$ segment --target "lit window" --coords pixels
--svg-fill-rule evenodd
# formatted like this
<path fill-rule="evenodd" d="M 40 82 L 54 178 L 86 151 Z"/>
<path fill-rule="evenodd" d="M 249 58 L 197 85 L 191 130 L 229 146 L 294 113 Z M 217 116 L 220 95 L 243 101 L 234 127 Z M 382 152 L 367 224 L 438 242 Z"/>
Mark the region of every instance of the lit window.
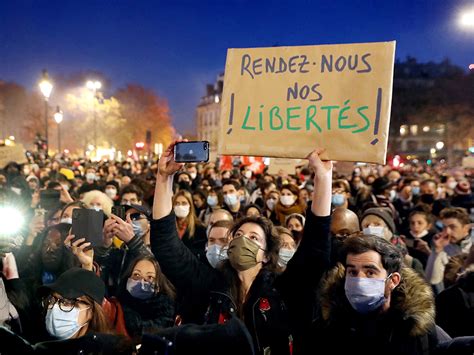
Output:
<path fill-rule="evenodd" d="M 404 125 L 400 126 L 400 134 L 401 136 L 405 136 L 408 132 L 408 127 L 407 125 Z"/>
<path fill-rule="evenodd" d="M 413 135 L 417 135 L 418 133 L 418 125 L 411 125 L 410 128 L 410 133 Z"/>

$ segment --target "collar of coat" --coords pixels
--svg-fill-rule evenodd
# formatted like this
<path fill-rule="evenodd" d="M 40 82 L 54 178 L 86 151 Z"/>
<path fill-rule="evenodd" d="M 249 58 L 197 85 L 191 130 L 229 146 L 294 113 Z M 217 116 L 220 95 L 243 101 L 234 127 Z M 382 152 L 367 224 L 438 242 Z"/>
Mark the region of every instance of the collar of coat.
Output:
<path fill-rule="evenodd" d="M 410 336 L 418 336 L 426 334 L 435 324 L 435 309 L 433 293 L 430 286 L 413 270 L 409 268 L 403 268 L 401 272 L 401 281 L 397 288 L 392 292 L 390 310 L 409 330 Z M 323 320 L 328 323 L 345 321 L 350 307 L 351 307 L 345 295 L 344 287 L 345 279 L 345 267 L 340 263 L 331 270 L 323 281 L 321 287 L 321 311 Z"/>

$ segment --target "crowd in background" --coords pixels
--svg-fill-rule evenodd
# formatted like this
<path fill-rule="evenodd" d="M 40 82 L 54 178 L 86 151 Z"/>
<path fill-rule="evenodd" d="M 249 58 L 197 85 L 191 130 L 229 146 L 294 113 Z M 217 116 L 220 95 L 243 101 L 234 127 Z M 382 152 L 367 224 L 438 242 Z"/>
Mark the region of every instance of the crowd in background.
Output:
<path fill-rule="evenodd" d="M 1 253 L 0 306 L 0 352 L 72 353 L 80 349 L 86 353 L 132 353 L 140 343 L 142 353 L 174 347 L 175 353 L 240 354 L 275 354 L 322 353 L 363 349 L 368 353 L 429 354 L 444 350 L 436 346 L 449 340 L 474 335 L 474 203 L 472 170 L 410 165 L 399 168 L 367 164 L 354 165 L 350 172 L 338 171 L 338 165 L 320 161 L 317 151 L 296 171 L 268 174 L 237 163 L 228 171 L 219 166 L 219 162 L 183 164 L 175 163 L 168 150 L 159 161 L 91 161 L 61 157 L 46 159 L 30 156 L 27 164 L 8 163 L 0 174 L 0 220 L 10 228 L 2 227 Z M 92 209 L 103 212 L 103 233 L 101 246 L 70 234 L 75 209 Z M 113 206 L 124 206 L 125 217 L 112 214 Z M 375 260 L 351 258 L 374 254 Z"/>

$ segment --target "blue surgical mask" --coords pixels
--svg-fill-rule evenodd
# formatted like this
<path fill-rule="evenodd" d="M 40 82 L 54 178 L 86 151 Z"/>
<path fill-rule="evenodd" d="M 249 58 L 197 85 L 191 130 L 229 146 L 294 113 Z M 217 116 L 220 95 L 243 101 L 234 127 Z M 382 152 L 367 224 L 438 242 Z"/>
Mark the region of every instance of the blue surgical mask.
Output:
<path fill-rule="evenodd" d="M 414 187 L 412 187 L 412 194 L 416 196 L 420 194 L 420 187 L 416 186 Z"/>
<path fill-rule="evenodd" d="M 144 233 L 144 231 L 142 225 L 139 221 L 132 221 L 132 225 L 133 231 L 135 236 L 143 237 Z"/>
<path fill-rule="evenodd" d="M 224 260 L 228 259 L 227 251 L 228 247 L 223 247 L 219 245 L 215 244 L 213 244 L 207 248 L 206 255 L 207 260 L 208 260 L 210 265 L 214 268 L 216 268 L 220 262 L 224 261 Z"/>
<path fill-rule="evenodd" d="M 343 194 L 339 194 L 337 193 L 332 195 L 331 204 L 332 202 L 333 206 L 338 207 L 342 206 L 345 202 L 345 197 Z"/>
<path fill-rule="evenodd" d="M 391 273 L 386 279 L 379 279 L 359 277 L 352 277 L 346 276 L 345 285 L 345 293 L 347 298 L 353 309 L 362 314 L 367 314 L 381 308 L 384 304 L 386 300 L 385 295 L 385 281 L 391 277 Z"/>
<path fill-rule="evenodd" d="M 224 200 L 227 205 L 230 206 L 236 206 L 239 201 L 239 199 L 237 195 L 235 194 L 228 194 L 224 196 Z"/>
<path fill-rule="evenodd" d="M 217 206 L 218 202 L 218 200 L 217 196 L 208 196 L 207 199 L 207 203 L 210 207 L 214 207 Z"/>
<path fill-rule="evenodd" d="M 289 261 L 294 256 L 295 252 L 295 250 L 285 248 L 281 248 L 279 251 L 279 256 L 278 265 L 281 267 L 286 267 Z"/>
<path fill-rule="evenodd" d="M 126 288 L 132 297 L 144 300 L 151 298 L 155 293 L 154 285 L 150 283 L 143 280 L 134 280 L 130 278 L 127 281 L 127 283 Z"/>
<path fill-rule="evenodd" d="M 75 334 L 84 326 L 87 322 L 81 325 L 78 322 L 79 312 L 87 309 L 80 309 L 76 307 L 69 312 L 65 312 L 60 309 L 57 302 L 52 308 L 47 310 L 45 321 L 47 332 L 52 336 L 62 340 L 71 338 Z"/>

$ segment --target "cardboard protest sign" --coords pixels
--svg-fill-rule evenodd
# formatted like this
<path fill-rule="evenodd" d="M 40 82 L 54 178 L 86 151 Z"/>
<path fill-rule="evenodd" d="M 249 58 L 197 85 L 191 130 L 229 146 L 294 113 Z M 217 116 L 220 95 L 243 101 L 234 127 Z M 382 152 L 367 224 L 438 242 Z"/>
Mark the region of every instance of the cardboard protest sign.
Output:
<path fill-rule="evenodd" d="M 4 167 L 6 165 L 10 162 L 16 162 L 19 164 L 26 163 L 27 161 L 24 149 L 22 145 L 16 145 L 14 146 L 6 146 L 0 147 L 0 167 Z"/>
<path fill-rule="evenodd" d="M 267 173 L 277 175 L 281 170 L 289 174 L 295 174 L 296 167 L 307 164 L 307 160 L 297 159 L 275 158 L 271 158 L 269 164 L 268 168 Z"/>
<path fill-rule="evenodd" d="M 381 163 L 385 163 L 388 137 L 395 49 L 395 42 L 378 43 L 241 49 L 229 49 L 227 55 L 223 96 L 221 109 L 219 154 L 264 156 L 287 158 L 305 158 L 316 146 L 327 148 L 324 159 Z"/>

